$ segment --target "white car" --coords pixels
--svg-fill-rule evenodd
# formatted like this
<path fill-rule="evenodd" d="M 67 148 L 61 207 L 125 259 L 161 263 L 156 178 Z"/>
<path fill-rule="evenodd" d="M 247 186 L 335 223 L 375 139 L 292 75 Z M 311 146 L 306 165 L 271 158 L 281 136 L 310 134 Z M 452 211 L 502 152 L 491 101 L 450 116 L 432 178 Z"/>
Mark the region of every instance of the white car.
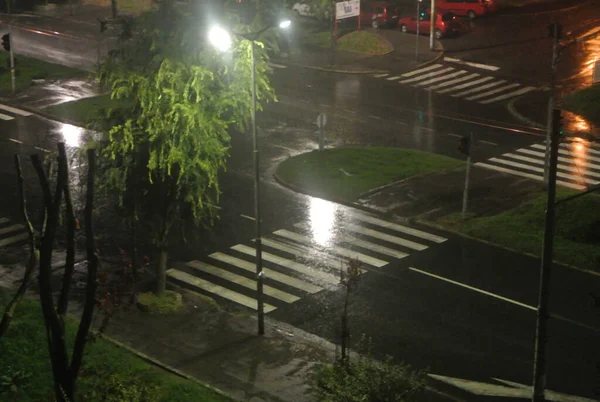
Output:
<path fill-rule="evenodd" d="M 314 15 L 310 10 L 310 6 L 308 1 L 304 0 L 302 1 L 294 4 L 292 8 L 292 10 L 293 14 L 297 17 L 302 16 L 313 17 Z"/>

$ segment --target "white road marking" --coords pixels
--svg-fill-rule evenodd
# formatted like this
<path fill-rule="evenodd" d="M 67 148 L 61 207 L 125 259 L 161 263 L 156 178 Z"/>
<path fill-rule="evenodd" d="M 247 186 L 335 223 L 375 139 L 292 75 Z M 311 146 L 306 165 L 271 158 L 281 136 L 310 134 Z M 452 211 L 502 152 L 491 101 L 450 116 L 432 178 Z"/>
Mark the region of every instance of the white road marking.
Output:
<path fill-rule="evenodd" d="M 401 259 L 407 257 L 409 254 L 392 249 L 373 243 L 359 239 L 349 235 L 341 235 L 340 240 L 351 245 L 357 246 L 362 248 L 382 254 L 390 256 L 394 258 Z"/>
<path fill-rule="evenodd" d="M 443 65 L 439 64 L 434 64 L 434 65 L 426 67 L 406 73 L 402 74 L 402 77 L 409 77 L 429 71 L 443 67 Z"/>
<path fill-rule="evenodd" d="M 596 177 L 600 178 L 600 173 L 593 172 L 588 170 L 584 168 L 580 168 L 573 166 L 565 165 L 560 163 L 557 165 L 559 169 L 567 170 L 577 174 L 588 176 Z M 531 158 L 511 153 L 507 153 L 502 155 L 504 157 L 508 157 L 526 162 L 533 163 L 539 165 L 544 165 L 545 161 L 542 159 Z"/>
<path fill-rule="evenodd" d="M 437 92 L 442 93 L 446 93 L 473 86 L 490 80 L 494 79 L 494 77 L 484 77 L 477 80 L 468 82 L 464 84 L 459 85 L 439 91 Z"/>
<path fill-rule="evenodd" d="M 447 135 L 452 136 L 458 138 L 462 138 L 463 136 L 451 133 L 447 133 Z"/>
<path fill-rule="evenodd" d="M 587 169 L 600 169 L 600 165 L 593 164 L 588 162 L 584 160 L 573 159 L 560 156 L 558 156 L 558 161 L 572 164 L 579 167 L 585 167 L 587 171 Z M 527 149 L 518 149 L 517 152 L 518 152 L 530 155 L 537 156 L 545 160 L 545 154 L 541 152 L 537 152 L 533 150 Z"/>
<path fill-rule="evenodd" d="M 282 69 L 284 69 L 288 67 L 284 65 L 283 65 L 270 62 L 266 63 L 271 67 Z"/>
<path fill-rule="evenodd" d="M 410 235 L 438 243 L 446 242 L 446 238 L 429 233 L 402 225 L 396 223 L 390 222 L 358 212 L 354 212 L 353 216 L 361 221 L 377 225 L 381 227 L 392 229 L 392 230 Z"/>
<path fill-rule="evenodd" d="M 495 146 L 499 145 L 496 143 L 484 140 L 479 140 L 477 141 L 483 143 L 488 144 L 494 146 Z"/>
<path fill-rule="evenodd" d="M 3 217 L 1 218 L 0 219 L 0 225 L 10 222 L 10 219 L 8 219 Z"/>
<path fill-rule="evenodd" d="M 572 152 L 563 149 L 559 149 L 558 152 L 563 155 L 567 155 L 573 157 L 575 157 Z M 588 160 L 596 162 L 600 162 L 600 157 L 594 157 L 586 154 L 585 159 Z M 545 145 L 539 144 L 534 144 L 530 146 L 533 148 L 540 149 L 546 150 L 545 149 Z"/>
<path fill-rule="evenodd" d="M 25 229 L 25 226 L 20 224 L 14 224 L 8 227 L 0 228 L 0 235 L 12 232 L 19 230 Z"/>
<path fill-rule="evenodd" d="M 315 257 L 317 261 L 322 263 L 335 270 L 339 270 L 345 263 L 346 259 L 340 259 L 339 261 L 335 261 L 332 257 L 313 249 L 300 245 L 292 245 L 273 240 L 272 239 L 263 237 L 261 241 L 263 245 L 282 251 L 293 255 L 297 257 L 309 258 L 312 254 L 316 253 L 321 254 Z M 326 256 L 322 259 L 321 255 Z"/>
<path fill-rule="evenodd" d="M 543 173 L 544 169 L 520 163 L 494 157 L 489 159 L 489 161 L 510 166 L 527 170 L 534 171 L 539 173 Z M 557 172 L 557 177 L 559 177 L 572 180 L 576 182 L 583 182 L 595 185 L 600 182 L 593 180 L 568 174 L 567 173 Z"/>
<path fill-rule="evenodd" d="M 376 78 L 381 78 L 385 77 L 389 75 L 388 73 L 383 73 L 385 74 L 377 74 L 372 77 Z"/>
<path fill-rule="evenodd" d="M 222 279 L 239 285 L 252 290 L 257 290 L 256 280 L 248 278 L 202 262 L 200 261 L 189 261 L 186 265 L 196 270 Z M 263 285 L 263 292 L 267 295 L 288 303 L 293 303 L 301 298 L 271 287 L 267 285 Z"/>
<path fill-rule="evenodd" d="M 417 86 L 422 86 L 431 84 L 437 82 L 447 80 L 450 78 L 453 78 L 463 74 L 467 73 L 466 71 L 462 70 L 453 73 L 434 78 L 426 81 L 415 84 Z"/>
<path fill-rule="evenodd" d="M 242 217 L 253 221 L 257 220 L 255 218 L 247 215 L 241 214 L 239 215 Z"/>
<path fill-rule="evenodd" d="M 437 279 L 471 290 L 506 302 L 525 308 L 530 310 L 537 311 L 537 308 L 502 296 L 480 289 L 471 286 L 431 273 L 413 267 L 409 267 L 409 270 Z"/>
<path fill-rule="evenodd" d="M 304 291 L 313 294 L 323 290 L 322 288 L 302 280 L 286 275 L 270 269 L 263 267 L 263 271 L 267 278 Z M 231 265 L 247 271 L 256 274 L 256 264 L 223 253 L 217 252 L 208 256 L 214 259 Z"/>
<path fill-rule="evenodd" d="M 1 114 L 0 112 L 0 119 L 5 120 L 12 120 L 15 118 L 9 115 Z"/>
<path fill-rule="evenodd" d="M 433 72 L 424 74 L 416 77 L 403 80 L 399 81 L 400 84 L 410 83 L 422 80 L 431 77 L 448 72 L 453 71 L 454 69 L 450 67 L 449 67 L 442 70 L 440 70 Z"/>
<path fill-rule="evenodd" d="M 8 246 L 9 245 L 28 239 L 29 235 L 28 233 L 22 233 L 11 237 L 0 240 L 0 247 Z"/>
<path fill-rule="evenodd" d="M 473 165 L 501 172 L 528 178 L 539 181 L 543 179 L 541 176 L 522 172 L 493 165 L 481 162 L 478 162 Z M 567 187 L 582 191 L 586 189 L 586 187 L 558 180 L 557 179 L 557 184 Z"/>
<path fill-rule="evenodd" d="M 562 143 L 561 142 L 560 147 L 569 150 L 576 156 L 577 152 L 579 152 L 577 149 L 575 144 L 572 143 L 568 144 Z M 600 155 L 600 151 L 584 146 L 583 146 L 585 149 L 584 153 L 588 153 L 598 155 Z"/>
<path fill-rule="evenodd" d="M 174 278 L 192 285 L 200 289 L 242 305 L 255 310 L 257 309 L 257 303 L 256 299 L 241 294 L 221 286 L 212 283 L 189 274 L 185 272 L 173 269 L 169 269 L 167 272 L 167 276 Z M 265 302 L 264 307 L 265 313 L 271 312 L 277 308 Z"/>
<path fill-rule="evenodd" d="M 381 117 L 373 115 L 368 115 L 368 117 L 375 119 L 382 119 Z"/>
<path fill-rule="evenodd" d="M 390 80 L 390 81 L 399 79 L 400 78 L 402 77 L 400 76 L 392 76 L 394 77 L 390 77 L 386 78 L 386 80 Z"/>
<path fill-rule="evenodd" d="M 335 276 L 326 273 L 317 269 L 314 269 L 294 261 L 263 251 L 262 252 L 262 259 L 292 270 L 309 277 L 313 277 L 319 280 L 329 284 L 335 285 L 339 284 L 339 278 Z M 255 256 L 256 252 L 255 248 L 250 247 L 240 244 L 237 245 L 230 248 L 234 250 L 251 256 Z"/>
<path fill-rule="evenodd" d="M 327 249 L 339 255 L 344 256 L 348 258 L 357 259 L 367 264 L 371 265 L 375 267 L 380 267 L 384 266 L 388 264 L 388 262 L 366 255 L 365 254 L 341 247 L 336 245 L 331 245 Z M 296 241 L 300 243 L 308 245 L 313 245 L 312 241 L 309 237 L 296 233 L 286 230 L 282 229 L 272 233 L 276 235 Z"/>
<path fill-rule="evenodd" d="M 361 226 L 351 224 L 347 224 L 346 228 L 352 231 L 392 243 L 415 250 L 420 251 L 427 249 L 429 247 L 424 245 L 408 240 L 387 234 L 371 229 L 365 228 Z"/>
<path fill-rule="evenodd" d="M 465 76 L 436 85 L 435 86 L 429 87 L 426 89 L 432 90 L 436 90 L 442 88 L 461 82 L 469 80 L 475 78 L 479 76 L 479 74 L 475 73 L 474 73 L 467 76 Z"/>
<path fill-rule="evenodd" d="M 501 80 L 493 82 L 480 86 L 468 90 L 453 94 L 450 96 L 457 97 L 458 97 L 466 95 L 472 93 L 479 92 L 488 88 L 494 87 L 502 84 L 506 82 L 507 81 Z"/>
<path fill-rule="evenodd" d="M 23 144 L 23 142 L 12 138 L 9 138 L 8 140 L 15 143 L 22 144 Z"/>
<path fill-rule="evenodd" d="M 475 100 L 488 97 L 488 96 L 492 95 L 520 86 L 520 84 L 516 83 L 512 83 L 492 90 L 481 94 L 478 94 L 474 96 L 466 98 L 468 100 Z"/>
<path fill-rule="evenodd" d="M 5 105 L 1 104 L 0 105 L 0 109 L 13 113 L 23 116 L 28 116 L 32 115 L 32 113 L 27 111 L 22 110 Z"/>
<path fill-rule="evenodd" d="M 524 87 L 512 92 L 493 98 L 478 102 L 482 104 L 487 104 L 501 100 L 507 99 L 513 97 L 524 94 L 537 89 L 538 88 L 532 87 Z"/>

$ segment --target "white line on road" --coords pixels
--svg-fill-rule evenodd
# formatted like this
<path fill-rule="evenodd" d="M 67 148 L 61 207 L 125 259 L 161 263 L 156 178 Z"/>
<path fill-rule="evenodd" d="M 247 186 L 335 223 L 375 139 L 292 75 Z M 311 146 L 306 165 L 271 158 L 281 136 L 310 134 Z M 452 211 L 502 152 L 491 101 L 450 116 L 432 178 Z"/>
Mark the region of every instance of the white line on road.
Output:
<path fill-rule="evenodd" d="M 406 73 L 402 74 L 402 77 L 410 77 L 424 72 L 429 71 L 443 67 L 443 65 L 439 64 L 434 64 L 434 65 L 416 70 Z"/>
<path fill-rule="evenodd" d="M 526 173 L 512 169 L 508 169 L 503 167 L 493 165 L 482 162 L 478 162 L 473 165 L 478 166 L 504 173 L 507 173 L 540 181 L 543 180 L 543 176 Z M 567 187 L 582 191 L 587 187 L 559 180 L 557 180 L 557 184 Z"/>
<path fill-rule="evenodd" d="M 447 135 L 452 136 L 458 138 L 462 138 L 463 136 L 451 133 L 447 133 Z"/>
<path fill-rule="evenodd" d="M 257 220 L 255 218 L 247 215 L 241 214 L 239 215 L 242 217 L 253 221 Z"/>
<path fill-rule="evenodd" d="M 454 62 L 454 63 L 466 65 L 473 67 L 492 71 L 496 71 L 500 69 L 500 67 L 489 65 L 479 63 L 471 62 L 466 62 L 462 60 L 454 58 L 448 57 L 444 57 L 444 61 Z"/>
<path fill-rule="evenodd" d="M 2 114 L 0 112 L 0 119 L 5 120 L 12 120 L 15 118 L 13 117 L 8 115 Z"/>
<path fill-rule="evenodd" d="M 400 76 L 392 76 L 394 77 L 390 77 L 386 78 L 386 80 L 390 80 L 390 81 L 399 79 L 400 78 L 402 77 Z"/>
<path fill-rule="evenodd" d="M 14 142 L 19 144 L 23 144 L 23 142 L 12 138 L 7 139 L 12 142 Z"/>
<path fill-rule="evenodd" d="M 29 116 L 33 114 L 31 112 L 25 111 L 11 107 L 6 105 L 0 104 L 0 109 L 13 113 L 23 116 Z"/>
<path fill-rule="evenodd" d="M 497 146 L 498 144 L 493 142 L 482 140 L 478 140 L 478 142 L 479 142 L 491 145 L 493 146 Z"/>
<path fill-rule="evenodd" d="M 283 69 L 287 68 L 287 66 L 283 65 L 270 62 L 266 63 L 271 67 Z"/>
<path fill-rule="evenodd" d="M 493 98 L 478 102 L 484 104 L 488 104 L 497 101 L 506 99 L 527 93 L 537 89 L 534 87 L 525 87 L 515 91 Z"/>
<path fill-rule="evenodd" d="M 453 78 L 466 73 L 466 71 L 462 70 L 460 70 L 453 73 L 434 78 L 416 84 L 416 86 L 422 86 L 432 84 L 436 82 L 447 80 L 451 78 Z"/>
<path fill-rule="evenodd" d="M 376 78 L 381 78 L 385 77 L 389 75 L 388 73 L 383 73 L 385 74 L 377 74 L 372 77 Z"/>
<path fill-rule="evenodd" d="M 382 119 L 381 117 L 373 115 L 368 115 L 368 117 L 375 119 Z"/>
<path fill-rule="evenodd" d="M 442 88 L 461 82 L 469 80 L 480 76 L 478 75 L 480 74 L 474 73 L 472 74 L 455 79 L 438 84 L 427 88 L 427 89 L 432 90 L 436 90 Z"/>
<path fill-rule="evenodd" d="M 477 80 L 468 82 L 467 83 L 448 88 L 437 92 L 441 93 L 446 93 L 465 88 L 473 86 L 493 79 L 495 78 L 491 77 L 484 77 Z"/>
<path fill-rule="evenodd" d="M 410 83 L 422 80 L 431 77 L 441 74 L 449 72 L 454 70 L 453 68 L 449 67 L 447 68 L 422 75 L 416 77 L 403 80 L 399 81 L 400 84 Z"/>
<path fill-rule="evenodd" d="M 485 85 L 474 88 L 464 91 L 452 95 L 450 96 L 457 97 L 463 96 L 475 92 L 479 92 L 486 89 L 496 86 L 500 85 L 506 82 L 507 81 L 501 80 L 489 83 Z"/>
<path fill-rule="evenodd" d="M 494 89 L 471 97 L 468 97 L 467 100 L 475 100 L 488 97 L 488 96 L 497 94 L 506 90 L 514 88 L 518 86 L 520 86 L 520 84 L 516 83 L 511 83 L 513 84 L 508 84 L 499 88 Z"/>

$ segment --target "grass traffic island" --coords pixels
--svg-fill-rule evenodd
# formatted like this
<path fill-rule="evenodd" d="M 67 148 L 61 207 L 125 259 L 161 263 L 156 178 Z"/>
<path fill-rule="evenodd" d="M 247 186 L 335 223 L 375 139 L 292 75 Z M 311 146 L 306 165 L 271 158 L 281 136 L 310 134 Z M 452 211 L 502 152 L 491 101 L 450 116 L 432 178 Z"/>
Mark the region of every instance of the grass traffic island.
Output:
<path fill-rule="evenodd" d="M 106 115 L 106 111 L 124 101 L 111 99 L 110 94 L 106 94 L 97 96 L 80 99 L 74 101 L 66 102 L 50 106 L 44 109 L 45 113 L 55 117 L 60 120 L 66 120 L 77 124 L 83 126 L 87 125 L 90 121 L 102 116 Z"/>
<path fill-rule="evenodd" d="M 356 200 L 363 192 L 419 174 L 429 174 L 454 169 L 461 169 L 465 166 L 463 162 L 444 156 L 415 150 L 395 148 L 365 147 L 363 148 L 336 148 L 309 152 L 292 157 L 283 162 L 278 166 L 275 174 L 278 180 L 294 187 L 303 192 L 328 199 L 351 202 Z"/>
<path fill-rule="evenodd" d="M 336 46 L 337 50 L 373 55 L 380 55 L 388 53 L 393 50 L 393 46 L 386 40 L 380 36 L 366 31 L 353 31 L 346 33 L 342 30 Z M 320 28 L 310 28 L 300 33 L 300 42 L 309 47 L 328 48 L 331 46 L 331 31 Z"/>
<path fill-rule="evenodd" d="M 580 115 L 593 124 L 598 127 L 600 127 L 600 84 L 596 84 L 575 92 L 566 96 L 561 100 L 564 108 L 576 114 Z"/>
<path fill-rule="evenodd" d="M 159 296 L 156 295 L 152 292 L 139 293 L 136 298 L 136 303 L 139 309 L 145 312 L 162 314 L 175 312 L 179 310 L 183 307 L 182 298 L 181 294 L 170 290 L 165 290 L 163 294 Z"/>
<path fill-rule="evenodd" d="M 547 195 L 543 194 L 533 200 L 511 210 L 489 217 L 475 218 L 463 221 L 458 213 L 441 218 L 438 223 L 467 235 L 482 239 L 520 251 L 538 256 L 542 253 L 546 199 Z M 600 271 L 600 216 L 598 212 L 600 208 L 600 196 L 593 194 L 588 194 L 558 206 L 556 210 L 556 233 L 554 239 L 554 260 L 571 265 L 594 271 Z M 557 200 L 578 193 L 571 190 L 559 189 L 557 193 Z"/>
<path fill-rule="evenodd" d="M 133 354 L 103 339 L 87 343 L 82 369 L 77 384 L 78 400 L 91 402 L 112 401 L 179 402 L 197 401 L 214 402 L 225 402 L 230 400 L 199 384 L 179 377 L 158 368 L 142 360 Z M 28 402 L 50 401 L 54 399 L 51 367 L 48 355 L 47 342 L 39 300 L 24 299 L 18 306 L 10 328 L 0 342 L 0 400 Z M 67 336 L 69 345 L 73 345 L 76 328 L 74 319 L 67 319 Z M 2 312 L 10 297 L 4 290 L 0 290 L 0 308 Z"/>
<path fill-rule="evenodd" d="M 31 80 L 44 79 L 53 80 L 71 78 L 84 77 L 90 74 L 82 70 L 51 63 L 19 55 L 15 55 L 16 65 L 16 82 L 16 90 L 22 90 L 34 84 Z M 0 92 L 4 93 L 12 91 L 9 57 L 9 53 L 5 52 L 0 53 Z"/>

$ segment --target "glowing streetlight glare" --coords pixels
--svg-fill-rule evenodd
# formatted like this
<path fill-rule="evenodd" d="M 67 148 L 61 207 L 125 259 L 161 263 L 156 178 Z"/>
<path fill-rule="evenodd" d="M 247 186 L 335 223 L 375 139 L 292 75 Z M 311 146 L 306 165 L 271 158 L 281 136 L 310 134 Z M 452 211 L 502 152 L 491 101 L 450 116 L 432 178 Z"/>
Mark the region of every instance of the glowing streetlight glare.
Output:
<path fill-rule="evenodd" d="M 285 29 L 291 26 L 291 20 L 287 19 L 285 20 L 280 21 L 279 26 L 279 28 Z"/>
<path fill-rule="evenodd" d="M 231 47 L 232 43 L 232 39 L 230 34 L 226 30 L 219 26 L 214 26 L 209 29 L 208 36 L 209 42 L 218 50 L 224 52 L 228 51 Z"/>

